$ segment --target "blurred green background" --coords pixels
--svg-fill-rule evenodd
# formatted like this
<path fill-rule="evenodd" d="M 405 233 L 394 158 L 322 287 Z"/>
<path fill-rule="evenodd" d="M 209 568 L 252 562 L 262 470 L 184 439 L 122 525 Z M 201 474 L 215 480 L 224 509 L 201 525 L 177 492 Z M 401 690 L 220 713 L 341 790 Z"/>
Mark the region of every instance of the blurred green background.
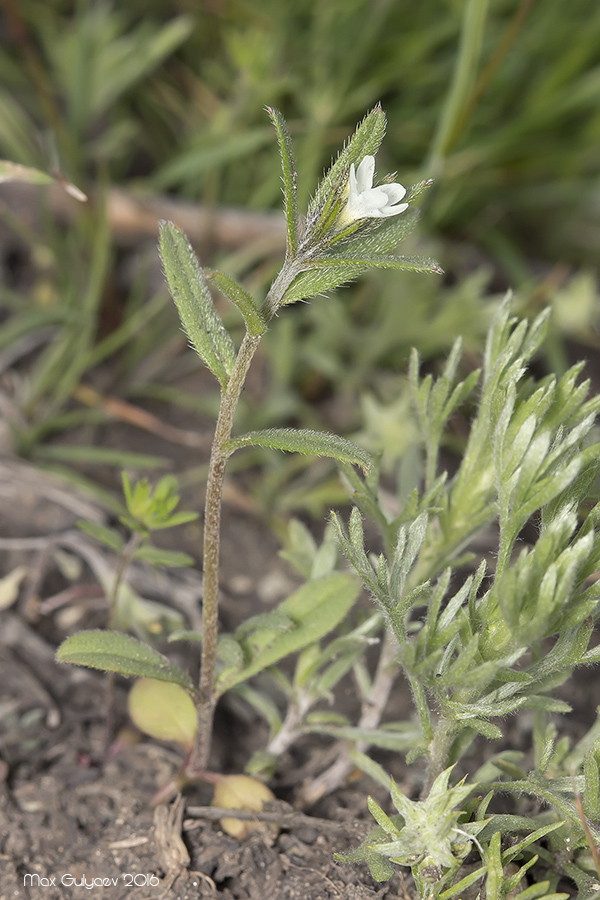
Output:
<path fill-rule="evenodd" d="M 403 184 L 434 176 L 436 182 L 423 201 L 418 237 L 401 250 L 436 256 L 446 271 L 446 278 L 378 272 L 331 297 L 284 311 L 264 343 L 271 390 L 260 401 L 249 398 L 240 413 L 255 425 L 324 421 L 346 432 L 362 428 L 366 444 L 384 440 L 400 455 L 405 442 L 399 433 L 407 402 L 398 380 L 412 345 L 434 364 L 460 333 L 476 358 L 496 298 L 509 287 L 517 293 L 516 308 L 524 314 L 552 301 L 556 311 L 546 366 L 563 370 L 575 344 L 585 356 L 598 346 L 597 266 L 600 241 L 600 5 L 592 0 L 354 0 L 171 0 L 80 1 L 3 0 L 0 16 L 0 157 L 61 174 L 93 197 L 66 229 L 53 219 L 39 187 L 40 227 L 31 229 L 5 201 L 0 208 L 0 221 L 26 248 L 30 275 L 1 287 L 0 351 L 15 347 L 11 365 L 27 364 L 27 384 L 15 398 L 12 422 L 18 452 L 47 461 L 74 452 L 47 445 L 47 437 L 102 422 L 107 409 L 85 407 L 78 392 L 86 382 L 130 400 L 174 403 L 189 411 L 213 412 L 216 398 L 193 398 L 176 379 L 195 370 L 178 337 L 178 324 L 163 290 L 142 273 L 120 288 L 113 313 L 115 269 L 125 253 L 113 240 L 102 201 L 113 184 L 145 198 L 168 194 L 215 211 L 228 206 L 263 212 L 280 208 L 281 186 L 277 146 L 263 107 L 280 107 L 294 137 L 301 207 L 307 202 L 325 168 L 366 111 L 380 101 L 388 117 L 388 132 L 377 160 L 378 174 L 395 171 Z M 214 247 L 202 263 L 217 266 L 264 294 L 277 263 L 267 251 Z M 17 349 L 38 346 L 33 360 Z M 235 330 L 235 314 L 225 313 Z"/>
<path fill-rule="evenodd" d="M 498 0 L 430 0 L 417 4 L 405 0 L 247 1 L 137 0 L 69 3 L 4 0 L 0 70 L 0 147 L 5 157 L 45 168 L 55 152 L 63 170 L 76 182 L 93 183 L 101 170 L 118 182 L 143 178 L 153 189 L 173 191 L 201 201 L 259 208 L 278 206 L 280 190 L 276 148 L 262 107 L 275 104 L 282 110 L 295 137 L 302 200 L 306 201 L 323 169 L 365 111 L 380 100 L 389 117 L 389 128 L 379 165 L 411 181 L 424 174 L 438 178 L 427 212 L 426 229 L 473 242 L 498 253 L 595 263 L 599 239 L 600 49 L 600 7 L 591 0 Z"/>

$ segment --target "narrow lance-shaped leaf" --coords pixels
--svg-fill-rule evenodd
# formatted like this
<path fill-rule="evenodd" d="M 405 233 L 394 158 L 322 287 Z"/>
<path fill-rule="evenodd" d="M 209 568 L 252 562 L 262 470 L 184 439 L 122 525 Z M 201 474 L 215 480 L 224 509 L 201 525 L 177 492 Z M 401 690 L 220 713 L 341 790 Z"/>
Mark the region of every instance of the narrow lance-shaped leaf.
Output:
<path fill-rule="evenodd" d="M 367 271 L 370 267 L 369 265 L 339 264 L 323 269 L 314 269 L 301 274 L 292 284 L 284 296 L 282 305 L 286 305 L 322 294 L 334 289 Z"/>
<path fill-rule="evenodd" d="M 56 656 L 58 661 L 121 674 L 127 676 L 148 677 L 181 685 L 187 690 L 193 691 L 193 684 L 188 675 L 151 647 L 123 633 L 110 631 L 93 630 L 80 632 L 69 637 L 58 648 Z"/>
<path fill-rule="evenodd" d="M 391 256 L 375 253 L 358 253 L 352 256 L 344 254 L 336 255 L 331 255 L 312 261 L 310 265 L 310 271 L 317 269 L 326 269 L 331 266 L 342 265 L 351 265 L 359 267 L 396 269 L 443 274 L 441 267 L 432 259 L 423 257 Z"/>
<path fill-rule="evenodd" d="M 433 259 L 418 257 L 398 257 L 368 254 L 356 258 L 341 256 L 328 256 L 311 262 L 310 267 L 295 280 L 285 294 L 282 305 L 288 305 L 295 302 L 307 299 L 334 289 L 373 268 L 386 268 L 427 273 L 441 274 L 444 272 Z"/>
<path fill-rule="evenodd" d="M 245 446 L 261 446 L 286 451 L 330 457 L 342 462 L 360 465 L 364 470 L 368 470 L 373 464 L 373 457 L 367 451 L 350 441 L 337 435 L 307 430 L 285 429 L 273 429 L 251 432 L 231 440 L 225 444 L 223 449 L 228 455 Z"/>
<path fill-rule="evenodd" d="M 280 112 L 276 108 L 267 107 L 266 110 L 276 130 L 281 155 L 284 204 L 287 226 L 287 257 L 292 260 L 296 255 L 298 239 L 297 181 L 297 176 L 293 154 L 291 138 L 284 119 Z"/>
<path fill-rule="evenodd" d="M 255 305 L 251 295 L 246 292 L 232 279 L 220 272 L 206 272 L 207 277 L 214 283 L 223 295 L 239 309 L 244 318 L 248 332 L 252 335 L 259 336 L 265 333 L 267 329 L 267 323 Z"/>
<path fill-rule="evenodd" d="M 336 572 L 303 585 L 279 605 L 277 612 L 289 617 L 294 622 L 294 627 L 277 635 L 269 631 L 269 643 L 258 651 L 243 669 L 224 670 L 217 682 L 216 691 L 220 695 L 235 685 L 241 683 L 293 653 L 297 652 L 331 632 L 346 615 L 358 596 L 359 586 L 356 580 L 347 574 Z M 256 638 L 261 637 L 257 631 Z"/>
<path fill-rule="evenodd" d="M 160 225 L 160 252 L 168 285 L 186 332 L 198 354 L 217 378 L 224 390 L 235 363 L 235 349 L 232 341 L 216 311 L 203 273 L 191 245 L 181 230 L 171 222 L 162 221 Z"/>
<path fill-rule="evenodd" d="M 337 245 L 345 257 L 355 254 L 389 253 L 415 229 L 420 216 L 420 211 L 415 207 L 411 207 L 400 215 L 381 220 L 374 220 L 372 227 L 368 229 L 361 229 L 360 237 L 341 242 Z"/>
<path fill-rule="evenodd" d="M 340 187 L 352 163 L 358 165 L 366 155 L 376 155 L 385 134 L 386 118 L 381 106 L 377 106 L 365 117 L 320 184 L 310 205 L 308 213 L 309 219 L 323 206 L 327 198 Z"/>

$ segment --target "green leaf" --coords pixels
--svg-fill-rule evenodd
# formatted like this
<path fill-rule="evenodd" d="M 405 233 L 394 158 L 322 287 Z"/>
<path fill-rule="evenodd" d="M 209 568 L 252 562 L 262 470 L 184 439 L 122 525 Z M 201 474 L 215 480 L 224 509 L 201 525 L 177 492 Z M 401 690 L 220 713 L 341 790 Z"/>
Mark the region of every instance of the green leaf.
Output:
<path fill-rule="evenodd" d="M 293 153 L 291 138 L 284 119 L 280 112 L 276 108 L 267 107 L 266 110 L 276 130 L 281 155 L 284 204 L 287 226 L 287 258 L 292 258 L 296 257 L 298 238 L 297 182 L 297 176 Z"/>
<path fill-rule="evenodd" d="M 77 522 L 77 526 L 82 530 L 111 549 L 119 553 L 123 550 L 124 545 L 124 541 L 120 534 L 113 529 L 96 522 L 84 520 Z"/>
<path fill-rule="evenodd" d="M 328 269 L 337 265 L 352 265 L 362 269 L 375 268 L 383 268 L 404 270 L 428 273 L 443 274 L 443 271 L 435 261 L 429 258 L 387 255 L 376 253 L 368 253 L 358 252 L 354 254 L 342 254 L 330 255 L 312 261 L 310 265 L 310 271 Z"/>
<path fill-rule="evenodd" d="M 173 475 L 163 476 L 153 489 L 148 479 L 144 478 L 132 485 L 126 473 L 122 472 L 123 487 L 128 514 L 120 517 L 121 522 L 131 529 L 142 533 L 174 527 L 178 525 L 185 524 L 198 518 L 197 513 L 189 511 L 173 512 L 179 503 L 178 485 L 177 480 Z"/>
<path fill-rule="evenodd" d="M 244 666 L 244 651 L 239 641 L 231 635 L 225 634 L 218 637 L 217 652 L 217 658 L 229 668 L 240 669 Z"/>
<path fill-rule="evenodd" d="M 435 261 L 429 258 L 388 256 L 376 253 L 365 253 L 361 252 L 354 255 L 327 255 L 311 261 L 310 267 L 296 278 L 284 295 L 282 305 L 288 305 L 295 302 L 307 299 L 334 289 L 373 268 L 383 268 L 439 274 L 443 271 Z"/>
<path fill-rule="evenodd" d="M 396 730 L 382 727 L 373 729 L 356 726 L 351 726 L 321 723 L 311 721 L 311 726 L 310 730 L 316 733 L 326 734 L 356 744 L 361 742 L 379 748 L 396 752 L 403 752 L 423 742 L 423 736 L 422 731 L 417 725 L 410 723 Z"/>
<path fill-rule="evenodd" d="M 359 238 L 349 239 L 339 243 L 339 247 L 344 256 L 350 256 L 354 254 L 385 254 L 391 251 L 414 230 L 421 214 L 417 208 L 411 207 L 401 214 L 378 222 L 372 229 L 362 233 Z"/>
<path fill-rule="evenodd" d="M 353 763 L 362 771 L 370 777 L 374 782 L 379 784 L 389 792 L 391 788 L 391 780 L 390 776 L 382 766 L 366 754 L 349 747 L 348 754 Z"/>
<path fill-rule="evenodd" d="M 179 611 L 162 603 L 144 598 L 137 594 L 126 581 L 121 581 L 115 606 L 115 629 L 122 632 L 133 633 L 138 639 L 147 644 L 165 637 L 173 631 L 182 629 L 184 625 L 184 618 Z M 104 578 L 103 583 L 106 592 L 112 589 L 112 579 Z"/>
<path fill-rule="evenodd" d="M 361 466 L 366 472 L 373 464 L 373 457 L 367 451 L 350 441 L 336 435 L 309 430 L 283 429 L 272 428 L 259 431 L 250 432 L 227 442 L 224 446 L 224 451 L 229 454 L 244 446 L 261 446 L 281 450 L 321 456 L 331 457 L 341 462 L 352 463 Z"/>
<path fill-rule="evenodd" d="M 289 618 L 296 626 L 279 634 L 272 635 L 267 646 L 259 650 L 251 660 L 243 669 L 234 671 L 226 670 L 218 677 L 216 690 L 219 695 L 234 686 L 246 680 L 291 654 L 297 652 L 332 631 L 344 617 L 355 601 L 359 591 L 359 586 L 355 579 L 344 573 L 333 573 L 320 579 L 309 582 L 298 589 L 278 606 L 276 612 Z"/>
<path fill-rule="evenodd" d="M 191 692 L 195 689 L 188 675 L 151 647 L 119 632 L 92 630 L 83 631 L 69 637 L 59 646 L 56 656 L 57 661 L 117 673 L 128 676 L 147 677 L 178 684 Z"/>
<path fill-rule="evenodd" d="M 189 640 L 197 642 L 201 642 L 203 638 L 202 632 L 190 630 L 179 630 L 171 632 L 167 637 L 168 642 Z"/>
<path fill-rule="evenodd" d="M 236 631 L 235 638 L 239 641 L 246 641 L 257 647 L 262 647 L 271 641 L 272 636 L 292 629 L 295 623 L 289 616 L 282 613 L 279 608 L 274 610 L 251 617 L 241 624 Z"/>
<path fill-rule="evenodd" d="M 386 858 L 375 851 L 363 845 L 363 846 L 347 854 L 334 854 L 335 859 L 341 862 L 352 863 L 359 863 L 364 862 L 368 865 L 371 875 L 375 881 L 380 882 L 387 881 L 395 875 L 396 871 Z"/>
<path fill-rule="evenodd" d="M 274 700 L 265 693 L 258 691 L 246 683 L 238 685 L 235 689 L 235 694 L 241 697 L 255 709 L 260 714 L 264 717 L 268 724 L 271 737 L 275 736 L 283 725 L 280 712 Z"/>
<path fill-rule="evenodd" d="M 390 836 L 399 836 L 400 831 L 395 824 L 385 812 L 381 808 L 377 802 L 372 798 L 368 797 L 367 802 L 369 810 L 379 826 Z M 394 789 L 392 780 L 390 783 L 390 790 Z"/>
<path fill-rule="evenodd" d="M 483 735 L 490 740 L 500 740 L 503 736 L 502 730 L 494 724 L 483 719 L 477 718 L 471 718 L 468 723 L 470 728 Z"/>
<path fill-rule="evenodd" d="M 235 349 L 231 339 L 216 311 L 203 273 L 191 245 L 181 230 L 171 222 L 161 221 L 160 226 L 159 248 L 168 285 L 185 330 L 200 357 L 217 378 L 224 390 L 235 363 Z"/>
<path fill-rule="evenodd" d="M 160 528 L 164 529 L 178 526 L 183 524 L 187 524 L 198 519 L 200 515 L 196 512 L 190 511 L 181 511 L 169 516 L 163 520 L 159 521 Z M 177 496 L 177 502 L 179 502 L 179 498 Z"/>
<path fill-rule="evenodd" d="M 471 873 L 456 883 L 449 889 L 439 894 L 439 900 L 450 900 L 465 891 L 469 887 L 484 876 L 486 871 L 485 867 L 482 866 Z"/>
<path fill-rule="evenodd" d="M 285 293 L 282 305 L 288 305 L 295 302 L 305 300 L 320 294 L 330 291 L 364 273 L 369 269 L 369 265 L 344 264 L 346 265 L 332 265 L 325 269 L 312 269 L 300 275 Z"/>
<path fill-rule="evenodd" d="M 309 220 L 316 215 L 326 203 L 329 196 L 341 187 L 346 181 L 351 163 L 358 165 L 366 155 L 375 155 L 381 144 L 385 133 L 386 123 L 386 117 L 380 106 L 376 106 L 371 112 L 366 115 L 320 184 L 309 207 L 308 214 Z"/>
<path fill-rule="evenodd" d="M 600 742 L 596 741 L 594 745 L 586 752 L 584 760 L 584 765 L 585 787 L 583 797 L 583 805 L 586 816 L 596 821 L 600 819 L 600 767 L 599 763 L 600 755 Z"/>
<path fill-rule="evenodd" d="M 244 318 L 248 332 L 252 335 L 259 336 L 265 333 L 267 329 L 267 324 L 261 313 L 256 307 L 253 298 L 232 279 L 218 271 L 206 272 L 206 277 L 213 282 L 223 295 L 238 308 Z"/>
<path fill-rule="evenodd" d="M 167 550 L 150 545 L 145 545 L 138 548 L 135 554 L 135 558 L 143 560 L 157 566 L 162 566 L 174 568 L 183 567 L 190 567 L 194 565 L 194 558 L 183 552 Z"/>
<path fill-rule="evenodd" d="M 546 835 L 562 827 L 567 823 L 563 821 L 558 821 L 541 827 L 529 834 L 519 842 L 512 845 L 502 853 L 502 860 L 504 864 L 508 864 L 514 860 L 528 847 L 536 841 L 540 840 Z"/>

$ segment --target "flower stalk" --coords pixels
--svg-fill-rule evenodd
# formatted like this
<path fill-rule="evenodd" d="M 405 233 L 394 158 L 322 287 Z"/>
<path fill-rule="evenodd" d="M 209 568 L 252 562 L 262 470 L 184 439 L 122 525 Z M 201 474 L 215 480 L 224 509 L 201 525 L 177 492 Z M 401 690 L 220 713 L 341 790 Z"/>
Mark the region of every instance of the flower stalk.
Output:
<path fill-rule="evenodd" d="M 199 691 L 199 699 L 197 704 L 198 724 L 195 743 L 187 765 L 188 772 L 204 771 L 207 767 L 210 753 L 216 696 L 214 688 L 217 662 L 219 573 L 221 512 L 223 485 L 228 454 L 224 448 L 231 437 L 235 414 L 248 371 L 260 343 L 261 335 L 253 335 L 246 332 L 237 355 L 233 371 L 222 397 L 210 455 L 205 502 L 203 549 L 203 634 Z M 263 310 L 266 318 L 270 319 L 281 303 L 285 291 L 295 276 L 293 264 L 284 264 L 265 300 Z"/>

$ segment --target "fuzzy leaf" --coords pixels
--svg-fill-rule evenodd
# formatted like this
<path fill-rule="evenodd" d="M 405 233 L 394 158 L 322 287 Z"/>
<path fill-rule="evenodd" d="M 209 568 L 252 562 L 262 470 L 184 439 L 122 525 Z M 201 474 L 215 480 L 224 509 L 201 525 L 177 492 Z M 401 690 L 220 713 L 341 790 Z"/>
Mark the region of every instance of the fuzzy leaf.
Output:
<path fill-rule="evenodd" d="M 442 274 L 442 270 L 433 259 L 414 257 L 400 257 L 361 253 L 355 257 L 342 255 L 330 255 L 314 261 L 308 270 L 299 275 L 285 293 L 282 305 L 287 305 L 328 292 L 374 268 L 387 268 L 418 272 Z"/>
<path fill-rule="evenodd" d="M 384 136 L 386 127 L 386 117 L 380 106 L 376 106 L 371 112 L 366 115 L 320 184 L 309 207 L 308 214 L 309 220 L 326 202 L 328 197 L 342 186 L 347 178 L 351 163 L 358 165 L 366 155 L 376 155 Z"/>
<path fill-rule="evenodd" d="M 435 261 L 428 258 L 386 255 L 377 253 L 362 253 L 358 247 L 355 254 L 346 253 L 326 256 L 311 262 L 310 271 L 328 269 L 332 266 L 341 265 L 350 265 L 362 268 L 386 268 L 430 273 L 443 274 L 443 271 Z"/>
<path fill-rule="evenodd" d="M 261 446 L 275 449 L 312 455 L 331 457 L 341 462 L 357 464 L 367 471 L 373 463 L 373 458 L 367 451 L 350 441 L 336 435 L 308 430 L 286 429 L 273 429 L 251 432 L 229 441 L 224 446 L 224 451 L 229 454 L 244 446 Z"/>
<path fill-rule="evenodd" d="M 588 750 L 585 756 L 584 761 L 585 789 L 584 788 L 583 801 L 584 811 L 587 817 L 597 821 L 600 820 L 600 767 L 599 763 L 600 751 L 599 741 L 596 741 L 593 747 Z"/>
<path fill-rule="evenodd" d="M 345 265 L 331 265 L 324 269 L 312 269 L 300 274 L 285 293 L 282 305 L 288 305 L 295 302 L 305 300 L 320 294 L 330 291 L 368 271 L 370 265 L 343 264 Z"/>
<path fill-rule="evenodd" d="M 188 675 L 172 663 L 164 656 L 152 648 L 123 633 L 98 630 L 80 632 L 69 637 L 59 646 L 56 656 L 58 661 L 121 674 L 128 676 L 147 677 L 180 685 L 187 690 L 193 691 L 193 685 Z"/>
<path fill-rule="evenodd" d="M 210 279 L 224 296 L 238 308 L 244 318 L 248 332 L 252 335 L 257 336 L 264 334 L 267 329 L 267 324 L 260 311 L 256 308 L 253 298 L 232 279 L 218 271 L 206 272 L 206 277 Z"/>
<path fill-rule="evenodd" d="M 171 222 L 161 221 L 160 226 L 159 248 L 167 282 L 184 328 L 198 354 L 217 378 L 224 390 L 235 363 L 235 349 L 231 339 L 216 311 L 202 271 L 191 245 L 181 230 Z"/>
<path fill-rule="evenodd" d="M 378 882 L 383 882 L 388 880 L 393 877 L 396 871 L 389 861 L 374 850 L 364 845 L 346 854 L 334 854 L 334 858 L 338 861 L 348 863 L 366 863 L 374 880 Z"/>
<path fill-rule="evenodd" d="M 297 174 L 293 154 L 291 137 L 284 119 L 280 112 L 275 108 L 267 107 L 267 112 L 276 130 L 281 155 L 284 204 L 287 226 L 287 256 L 292 259 L 296 254 L 298 238 L 297 182 Z"/>
<path fill-rule="evenodd" d="M 548 834 L 563 827 L 567 823 L 560 821 L 545 825 L 533 831 L 516 844 L 512 844 L 508 849 L 503 852 L 502 857 L 503 863 L 507 864 L 518 858 L 521 853 L 528 847 Z"/>
<path fill-rule="evenodd" d="M 354 254 L 385 254 L 391 251 L 414 230 L 418 222 L 420 215 L 418 208 L 411 207 L 399 216 L 390 217 L 382 221 L 378 219 L 371 229 L 362 230 L 359 238 L 349 239 L 338 244 L 341 253 L 346 256 Z"/>

